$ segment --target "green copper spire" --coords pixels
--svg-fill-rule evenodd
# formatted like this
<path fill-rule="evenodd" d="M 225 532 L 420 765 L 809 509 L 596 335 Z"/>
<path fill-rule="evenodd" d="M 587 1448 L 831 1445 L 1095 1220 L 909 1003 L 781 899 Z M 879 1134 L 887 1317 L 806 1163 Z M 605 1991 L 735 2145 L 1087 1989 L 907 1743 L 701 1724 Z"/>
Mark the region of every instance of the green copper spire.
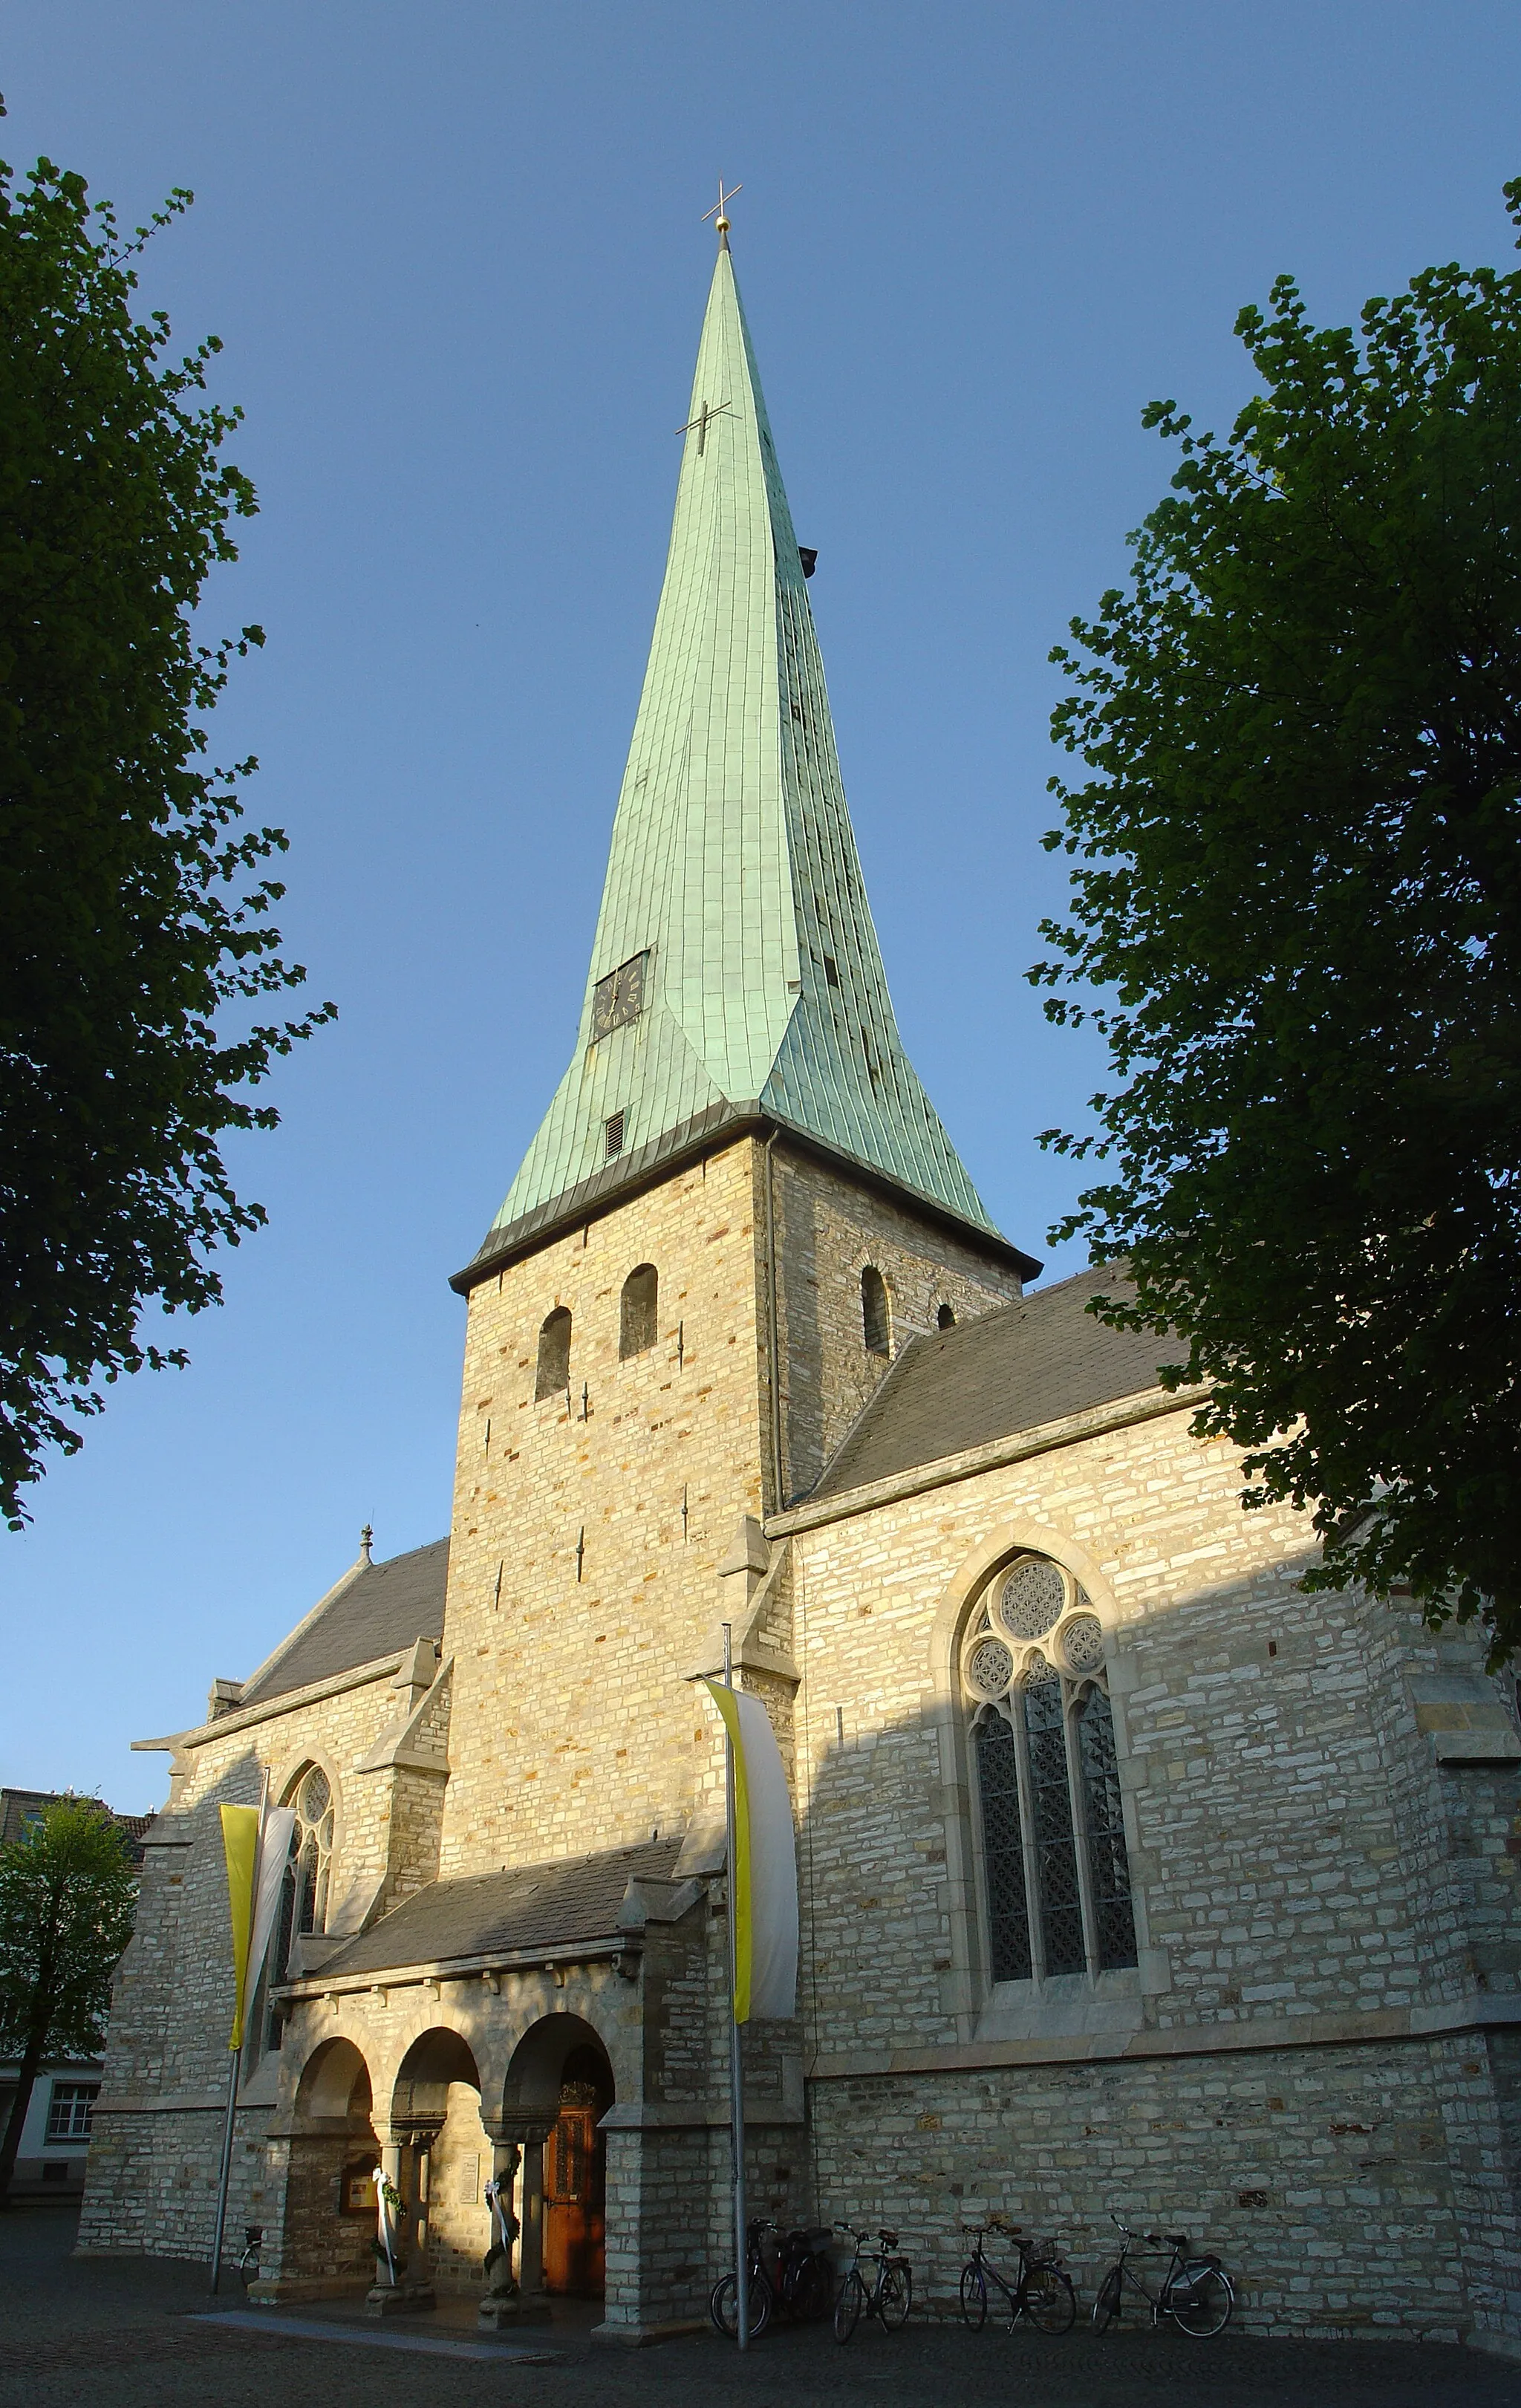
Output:
<path fill-rule="evenodd" d="M 898 1037 L 844 797 L 824 676 L 802 566 L 724 228 L 699 345 L 664 585 L 622 791 L 574 1056 L 477 1262 L 593 1202 L 732 1121 L 772 1120 L 889 1179 L 988 1236 L 997 1235 L 908 1060 Z"/>

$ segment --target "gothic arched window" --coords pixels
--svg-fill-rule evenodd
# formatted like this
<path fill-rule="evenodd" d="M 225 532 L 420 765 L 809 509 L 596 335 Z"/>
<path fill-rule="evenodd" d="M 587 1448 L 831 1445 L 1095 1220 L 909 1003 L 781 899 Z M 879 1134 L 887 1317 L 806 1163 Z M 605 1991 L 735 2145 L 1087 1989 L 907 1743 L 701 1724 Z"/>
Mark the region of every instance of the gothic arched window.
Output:
<path fill-rule="evenodd" d="M 950 1303 L 942 1302 L 938 1309 L 937 1319 L 938 1330 L 944 1331 L 955 1326 L 955 1315 Z"/>
<path fill-rule="evenodd" d="M 881 1357 L 890 1356 L 890 1325 L 887 1291 L 882 1275 L 875 1267 L 868 1265 L 861 1273 L 861 1288 L 864 1346 L 868 1354 Z"/>
<path fill-rule="evenodd" d="M 563 1394 L 568 1387 L 572 1316 L 567 1309 L 558 1306 L 545 1319 L 539 1331 L 535 1390 L 536 1401 L 550 1396 Z"/>
<path fill-rule="evenodd" d="M 302 1767 L 287 1787 L 282 1803 L 294 1811 L 295 1822 L 282 1884 L 269 1983 L 274 1988 L 288 1979 L 294 1942 L 298 1937 L 323 1931 L 328 1909 L 335 1817 L 331 1782 L 322 1767 L 311 1762 Z M 278 2008 L 270 2015 L 266 2045 L 279 2047 L 281 2019 Z"/>
<path fill-rule="evenodd" d="M 658 1325 L 658 1275 L 654 1267 L 647 1264 L 637 1267 L 628 1276 L 622 1290 L 620 1324 L 620 1358 L 626 1359 L 655 1346 Z"/>
<path fill-rule="evenodd" d="M 1113 1717 L 1105 1680 L 1103 1630 L 1085 1594 L 1060 1567 L 1043 1557 L 1026 1555 L 1000 1570 L 973 1615 L 962 1646 L 962 1682 L 969 1704 L 992 1979 L 997 1982 L 1106 1971 L 1137 1964 L 1137 1942 L 1121 1802 Z"/>

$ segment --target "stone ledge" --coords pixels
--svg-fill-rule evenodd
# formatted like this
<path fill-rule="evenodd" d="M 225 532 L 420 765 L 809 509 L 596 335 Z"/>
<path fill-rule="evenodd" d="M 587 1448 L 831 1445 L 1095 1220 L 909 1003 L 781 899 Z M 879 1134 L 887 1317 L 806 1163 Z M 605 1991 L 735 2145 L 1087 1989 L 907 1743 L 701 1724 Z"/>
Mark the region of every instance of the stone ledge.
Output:
<path fill-rule="evenodd" d="M 990 2067 L 1101 2061 L 1116 2063 L 1203 2056 L 1436 2039 L 1464 2031 L 1513 2028 L 1521 2023 L 1521 1994 L 1355 2014 L 1270 2017 L 1234 2025 L 1195 2026 L 1180 2030 L 1145 2030 L 1126 2038 L 1103 2031 L 1015 2042 L 954 2043 L 934 2048 L 818 2056 L 807 2069 L 808 2081 L 970 2071 Z"/>
<path fill-rule="evenodd" d="M 710 2329 L 708 2318 L 690 2318 L 652 2325 L 626 2325 L 605 2322 L 590 2329 L 589 2338 L 595 2342 L 634 2348 L 653 2346 L 669 2341 L 699 2335 Z"/>

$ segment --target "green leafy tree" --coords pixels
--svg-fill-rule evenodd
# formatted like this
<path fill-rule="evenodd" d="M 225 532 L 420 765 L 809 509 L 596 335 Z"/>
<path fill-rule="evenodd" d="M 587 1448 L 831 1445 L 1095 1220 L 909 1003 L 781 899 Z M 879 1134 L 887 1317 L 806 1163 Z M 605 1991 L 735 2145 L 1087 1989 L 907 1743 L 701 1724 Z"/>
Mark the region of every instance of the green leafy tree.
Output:
<path fill-rule="evenodd" d="M 1144 414 L 1182 452 L 1171 490 L 1134 538 L 1133 576 L 1055 656 L 1072 681 L 1054 734 L 1092 773 L 1083 784 L 1053 780 L 1066 820 L 1045 841 L 1075 857 L 1069 921 L 1041 924 L 1054 955 L 1029 973 L 1050 994 L 1048 1017 L 1098 1023 L 1121 1084 L 1095 1097 L 1098 1131 L 1042 1141 L 1108 1166 L 1055 1235 L 1086 1232 L 1095 1263 L 1127 1255 L 1134 1290 L 1114 1283 L 1099 1315 L 1115 1326 L 1176 1333 L 1187 1350 L 1163 1381 L 1211 1389 L 1194 1425 L 1243 1449 L 1249 1507 L 1284 1498 L 1310 1509 L 1324 1548 L 1304 1586 L 1409 1587 L 1430 1618 L 1485 1616 L 1497 1654 L 1521 1641 L 1521 1584 L 1511 1520 L 1521 1485 L 1521 275 L 1450 265 L 1421 273 L 1396 298 L 1370 300 L 1355 331 L 1313 326 L 1290 279 L 1237 322 L 1261 385 L 1224 441 L 1198 433 L 1171 401 Z M 1505 196 L 1521 223 L 1521 179 Z"/>
<path fill-rule="evenodd" d="M 7 2197 L 36 2075 L 49 2061 L 94 2057 L 104 2044 L 112 1973 L 131 1935 L 137 1879 L 120 1827 L 95 1800 L 70 1797 L 49 1803 L 22 1837 L 0 1849 L 0 2057 L 19 2062 L 19 2078 L 0 2147 L 0 2204 Z"/>
<path fill-rule="evenodd" d="M 279 1055 L 332 1012 L 250 1025 L 253 999 L 301 984 L 305 971 L 282 962 L 269 911 L 284 889 L 257 871 L 287 840 L 280 829 L 240 827 L 237 783 L 256 763 L 224 773 L 207 765 L 204 717 L 224 686 L 231 657 L 264 640 L 257 626 L 210 648 L 195 641 L 192 618 L 208 569 L 237 557 L 231 526 L 257 508 L 250 480 L 219 454 L 240 413 L 199 401 L 215 339 L 176 366 L 165 362 L 167 320 L 135 318 L 133 258 L 151 230 L 123 244 L 109 208 L 91 208 L 83 181 L 42 160 L 21 190 L 0 162 L 0 1507 L 14 1528 L 49 1447 L 78 1448 L 79 1416 L 101 1410 L 100 1382 L 186 1358 L 138 1335 L 146 1303 L 194 1312 L 221 1299 L 208 1253 L 260 1225 L 264 1210 L 237 1198 L 220 1146 L 224 1131 L 274 1126 L 278 1114 L 247 1099 Z M 192 198 L 177 192 L 153 224 L 165 226 Z"/>

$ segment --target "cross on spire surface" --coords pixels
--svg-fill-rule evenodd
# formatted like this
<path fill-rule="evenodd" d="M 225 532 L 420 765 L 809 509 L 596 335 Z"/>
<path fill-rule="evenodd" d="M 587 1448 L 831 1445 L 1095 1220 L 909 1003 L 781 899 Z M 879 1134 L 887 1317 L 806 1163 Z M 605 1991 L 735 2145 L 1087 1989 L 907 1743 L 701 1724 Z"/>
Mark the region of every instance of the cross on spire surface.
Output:
<path fill-rule="evenodd" d="M 726 250 L 730 221 L 727 215 L 727 203 L 742 191 L 742 184 L 737 185 L 725 193 L 722 175 L 718 180 L 719 200 L 714 208 L 703 212 L 703 220 L 714 219 L 721 248 Z"/>

